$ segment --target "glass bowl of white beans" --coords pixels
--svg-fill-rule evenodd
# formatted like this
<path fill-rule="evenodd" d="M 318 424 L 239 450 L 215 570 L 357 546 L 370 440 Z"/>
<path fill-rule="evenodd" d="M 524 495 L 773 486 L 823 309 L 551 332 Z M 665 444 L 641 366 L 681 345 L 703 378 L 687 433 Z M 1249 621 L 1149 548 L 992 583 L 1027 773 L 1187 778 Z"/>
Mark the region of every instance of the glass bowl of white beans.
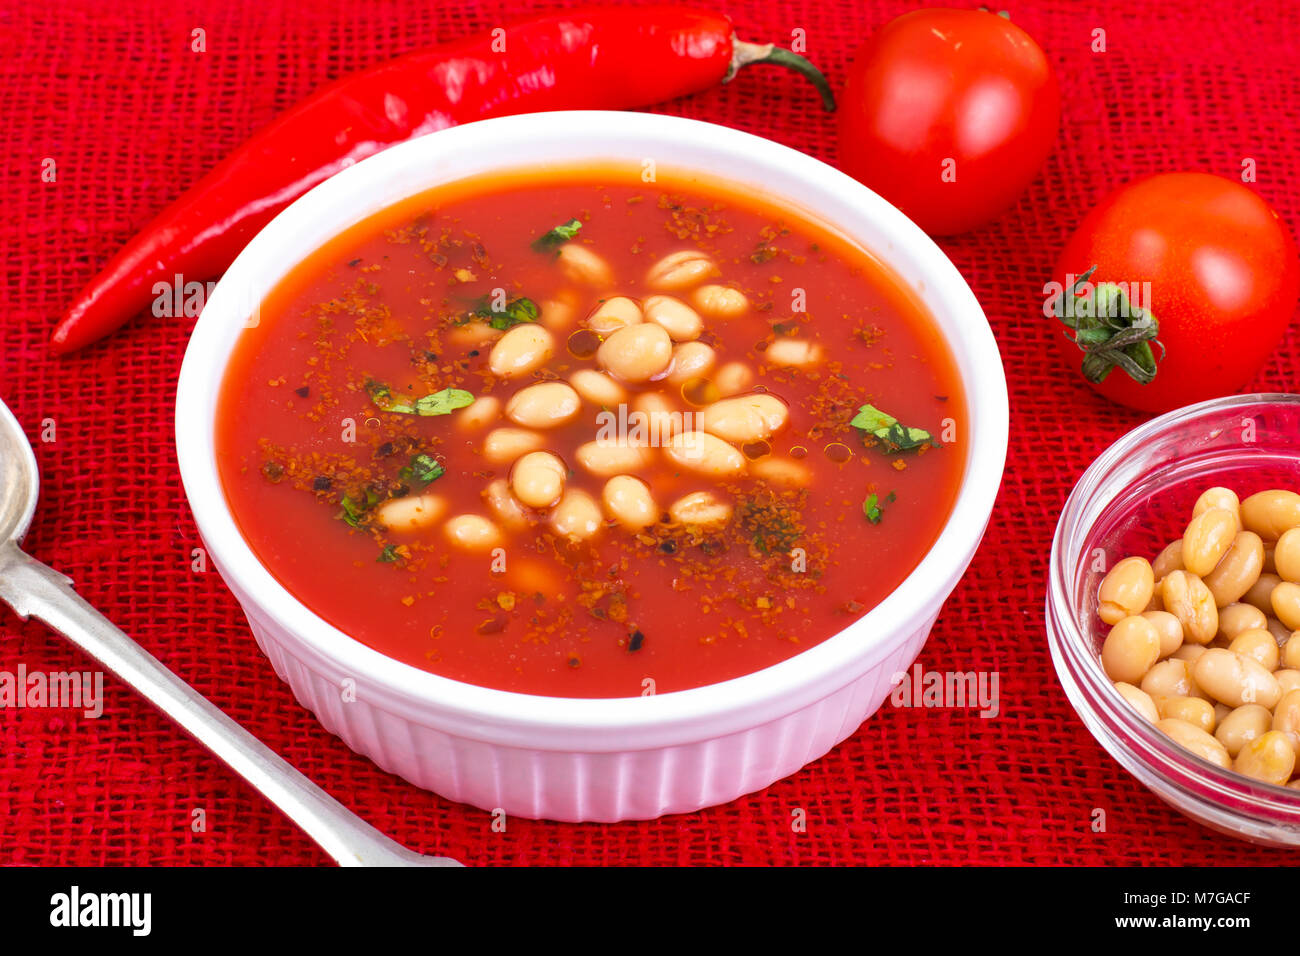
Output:
<path fill-rule="evenodd" d="M 1172 655 L 1167 647 L 1134 665 L 1116 648 L 1118 637 L 1102 656 L 1112 625 L 1141 631 L 1141 617 L 1163 608 L 1161 580 L 1176 573 L 1188 577 L 1181 560 L 1162 553 L 1189 532 L 1189 522 L 1207 508 L 1224 504 L 1229 509 L 1270 488 L 1300 492 L 1300 394 L 1251 394 L 1216 399 L 1171 412 L 1134 429 L 1105 451 L 1084 473 L 1064 506 L 1052 544 L 1045 624 L 1054 665 L 1071 704 L 1100 745 L 1141 782 L 1169 804 L 1206 826 L 1253 842 L 1277 846 L 1300 846 L 1300 763 L 1280 782 L 1267 782 L 1240 772 L 1249 756 L 1238 740 L 1229 744 L 1230 757 L 1217 742 L 1228 736 L 1187 735 L 1205 743 L 1199 754 L 1172 739 L 1170 731 L 1185 730 L 1171 700 L 1137 689 L 1144 678 L 1148 691 L 1164 677 L 1150 672 L 1163 664 L 1193 674 L 1196 660 L 1211 652 L 1236 665 L 1244 648 L 1214 623 L 1208 631 L 1184 620 L 1185 644 Z M 1135 557 L 1154 564 L 1155 592 L 1146 584 L 1141 608 L 1117 609 L 1101 586 L 1118 563 Z M 1242 642 L 1272 630 L 1277 654 L 1262 641 L 1271 667 L 1261 682 L 1282 674 L 1282 701 L 1294 689 L 1284 671 L 1300 647 L 1286 651 L 1289 627 L 1276 625 L 1273 615 Z M 1207 695 L 1194 683 L 1190 693 L 1209 703 L 1197 703 L 1211 735 L 1231 712 L 1245 707 L 1229 690 Z M 1232 592 L 1212 600 L 1214 620 L 1250 615 L 1257 594 L 1237 595 Z M 1278 528 L 1260 529 L 1266 556 L 1265 570 L 1273 565 Z M 1240 508 L 1237 533 L 1253 527 Z M 1270 696 L 1259 701 L 1271 711 L 1280 707 Z M 1238 497 L 1213 501 L 1228 488 Z M 1289 504 L 1284 526 L 1295 520 Z M 1254 701 L 1253 690 L 1245 691 L 1244 701 Z"/>

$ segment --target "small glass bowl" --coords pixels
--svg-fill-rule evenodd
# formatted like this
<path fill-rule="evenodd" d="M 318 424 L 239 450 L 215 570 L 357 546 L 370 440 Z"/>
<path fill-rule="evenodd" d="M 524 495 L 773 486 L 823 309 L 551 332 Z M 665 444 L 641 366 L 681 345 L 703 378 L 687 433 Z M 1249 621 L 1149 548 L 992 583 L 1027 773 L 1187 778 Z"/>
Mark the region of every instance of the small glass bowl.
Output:
<path fill-rule="evenodd" d="M 1273 846 L 1300 846 L 1300 791 L 1259 782 L 1210 764 L 1174 743 L 1119 696 L 1100 665 L 1100 649 L 1106 629 L 1096 614 L 1098 588 L 1106 568 L 1134 553 L 1153 558 L 1166 543 L 1181 535 L 1195 501 L 1204 489 L 1221 484 L 1245 496 L 1272 486 L 1300 489 L 1300 394 L 1254 394 L 1215 399 L 1171 412 L 1131 431 L 1103 453 L 1082 476 L 1065 504 L 1053 539 L 1046 606 L 1046 625 L 1051 656 L 1068 699 L 1094 737 L 1125 769 L 1166 802 L 1207 827 L 1253 842 Z"/>

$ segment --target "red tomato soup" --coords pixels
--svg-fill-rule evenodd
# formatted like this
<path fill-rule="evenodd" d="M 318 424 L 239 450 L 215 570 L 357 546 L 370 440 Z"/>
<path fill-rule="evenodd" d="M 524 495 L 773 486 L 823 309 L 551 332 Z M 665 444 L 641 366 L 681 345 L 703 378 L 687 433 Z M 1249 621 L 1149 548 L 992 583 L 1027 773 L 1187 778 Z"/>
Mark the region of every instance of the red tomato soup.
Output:
<path fill-rule="evenodd" d="M 952 358 L 932 321 L 899 280 L 868 253 L 796 211 L 691 175 L 642 183 L 639 169 L 607 167 L 516 172 L 443 187 L 391 208 L 333 239 L 298 266 L 262 304 L 258 322 L 242 333 L 225 375 L 217 415 L 217 464 L 236 523 L 260 560 L 296 598 L 331 624 L 385 655 L 449 678 L 510 691 L 565 697 L 630 697 L 692 688 L 750 673 L 785 660 L 843 630 L 893 591 L 929 551 L 953 508 L 967 456 L 964 398 Z"/>

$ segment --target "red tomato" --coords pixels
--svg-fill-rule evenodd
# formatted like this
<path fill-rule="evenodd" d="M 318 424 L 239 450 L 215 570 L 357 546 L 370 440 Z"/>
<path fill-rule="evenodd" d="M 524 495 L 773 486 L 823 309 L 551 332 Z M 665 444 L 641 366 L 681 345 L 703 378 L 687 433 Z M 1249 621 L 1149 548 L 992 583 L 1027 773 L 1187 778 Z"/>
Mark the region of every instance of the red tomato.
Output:
<path fill-rule="evenodd" d="M 1045 54 L 1030 36 L 1003 16 L 976 10 L 927 9 L 905 14 L 886 24 L 859 51 L 851 67 L 838 112 L 842 168 L 894 204 L 928 232 L 937 236 L 964 232 L 988 222 L 1013 203 L 1039 171 L 1056 138 L 1060 112 L 1057 82 Z"/>
<path fill-rule="evenodd" d="M 1143 385 L 1117 366 L 1094 388 L 1109 398 L 1135 408 L 1156 413 L 1237 391 L 1251 380 L 1278 343 L 1296 311 L 1300 270 L 1291 233 L 1271 207 L 1242 183 L 1204 173 L 1187 172 L 1154 175 L 1125 185 L 1109 195 L 1085 218 L 1061 255 L 1054 278 L 1064 287 L 1096 265 L 1088 281 L 1095 290 L 1107 282 L 1121 285 L 1130 301 L 1154 317 L 1159 344 L 1152 349 L 1155 376 Z M 1059 326 L 1056 337 L 1073 368 L 1080 368 L 1084 358 L 1069 329 Z"/>

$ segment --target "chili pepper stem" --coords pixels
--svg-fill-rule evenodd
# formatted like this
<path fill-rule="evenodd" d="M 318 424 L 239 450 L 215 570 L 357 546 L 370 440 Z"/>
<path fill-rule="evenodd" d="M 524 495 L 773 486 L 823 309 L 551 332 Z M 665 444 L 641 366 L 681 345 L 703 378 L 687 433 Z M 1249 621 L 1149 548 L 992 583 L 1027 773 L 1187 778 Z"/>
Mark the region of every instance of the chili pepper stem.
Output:
<path fill-rule="evenodd" d="M 806 58 L 792 51 L 781 48 L 772 43 L 758 44 L 740 40 L 733 36 L 733 51 L 730 64 L 723 79 L 724 83 L 729 82 L 743 66 L 759 63 L 770 63 L 790 69 L 807 78 L 817 90 L 821 98 L 823 107 L 828 112 L 834 112 L 836 105 L 831 87 L 825 76 Z"/>

